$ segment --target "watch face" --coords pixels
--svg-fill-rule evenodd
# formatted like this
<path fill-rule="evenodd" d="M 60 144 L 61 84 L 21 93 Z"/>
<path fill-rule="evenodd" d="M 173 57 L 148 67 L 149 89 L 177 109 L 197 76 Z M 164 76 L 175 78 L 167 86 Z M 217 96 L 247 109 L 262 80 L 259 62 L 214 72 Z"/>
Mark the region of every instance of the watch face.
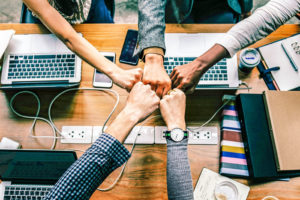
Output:
<path fill-rule="evenodd" d="M 172 140 L 178 142 L 183 140 L 184 136 L 184 132 L 180 129 L 175 129 L 171 131 L 171 136 Z"/>

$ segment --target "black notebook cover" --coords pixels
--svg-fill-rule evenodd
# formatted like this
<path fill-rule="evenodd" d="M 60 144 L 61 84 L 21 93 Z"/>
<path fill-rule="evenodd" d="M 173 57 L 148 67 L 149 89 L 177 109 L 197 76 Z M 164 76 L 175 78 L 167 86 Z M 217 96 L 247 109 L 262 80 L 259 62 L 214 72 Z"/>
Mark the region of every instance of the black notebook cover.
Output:
<path fill-rule="evenodd" d="M 276 164 L 273 151 L 273 148 L 269 131 L 268 123 L 264 105 L 263 94 L 240 94 L 237 98 L 237 106 L 239 118 L 241 123 L 242 135 L 245 147 L 245 151 L 248 163 L 249 173 L 251 178 L 256 179 L 270 179 L 290 177 L 296 176 L 300 176 L 300 171 L 277 172 Z"/>

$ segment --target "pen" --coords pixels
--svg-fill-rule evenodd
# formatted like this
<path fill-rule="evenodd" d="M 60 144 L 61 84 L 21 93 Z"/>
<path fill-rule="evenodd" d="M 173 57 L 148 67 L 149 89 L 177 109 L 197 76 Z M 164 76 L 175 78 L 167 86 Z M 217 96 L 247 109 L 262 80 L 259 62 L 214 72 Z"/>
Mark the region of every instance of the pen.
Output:
<path fill-rule="evenodd" d="M 286 50 L 286 49 L 282 43 L 281 45 L 282 47 L 290 62 L 295 71 L 298 72 L 298 68 L 294 62 L 292 58 L 291 58 Z"/>

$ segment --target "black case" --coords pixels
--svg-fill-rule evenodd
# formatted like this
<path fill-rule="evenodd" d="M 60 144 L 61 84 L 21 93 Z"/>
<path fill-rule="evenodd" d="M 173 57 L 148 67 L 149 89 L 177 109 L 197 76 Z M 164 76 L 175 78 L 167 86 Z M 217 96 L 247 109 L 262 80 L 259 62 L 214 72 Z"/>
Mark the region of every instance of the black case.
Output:
<path fill-rule="evenodd" d="M 276 166 L 272 143 L 265 109 L 264 105 L 263 94 L 240 94 L 237 98 L 237 106 L 242 132 L 242 136 L 245 148 L 245 151 L 248 163 L 250 178 L 255 179 L 271 179 L 286 178 L 291 177 L 300 176 L 300 171 L 292 171 L 278 172 Z"/>

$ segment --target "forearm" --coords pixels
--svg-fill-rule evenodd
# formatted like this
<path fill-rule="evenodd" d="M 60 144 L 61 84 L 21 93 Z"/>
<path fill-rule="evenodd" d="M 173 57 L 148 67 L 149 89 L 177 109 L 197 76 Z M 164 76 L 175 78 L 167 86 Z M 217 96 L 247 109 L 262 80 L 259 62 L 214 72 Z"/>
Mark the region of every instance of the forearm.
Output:
<path fill-rule="evenodd" d="M 138 18 L 139 34 L 139 45 L 136 53 L 139 54 L 145 49 L 151 47 L 158 47 L 164 49 L 165 49 L 164 37 L 165 27 L 165 10 L 166 0 L 139 0 L 138 3 L 139 14 Z"/>
<path fill-rule="evenodd" d="M 257 9 L 251 16 L 235 25 L 227 32 L 226 36 L 219 40 L 218 43 L 226 48 L 231 56 L 241 49 L 248 46 L 265 37 L 298 13 L 300 10 L 300 0 L 272 0 L 261 8 Z"/>
<path fill-rule="evenodd" d="M 214 46 L 210 48 L 210 49 L 193 61 L 197 67 L 198 70 L 203 72 L 203 73 L 207 71 L 207 70 L 218 62 L 222 59 L 228 57 L 229 53 L 228 52 L 224 47 L 219 44 L 215 44 Z"/>
<path fill-rule="evenodd" d="M 71 50 L 84 60 L 86 62 L 97 69 L 97 70 L 101 71 L 106 74 L 110 77 L 112 77 L 113 73 L 121 69 L 116 65 L 107 59 L 102 55 L 100 54 L 96 48 L 92 45 L 84 38 L 80 36 L 75 32 L 69 36 L 68 35 L 68 40 L 63 40 L 70 50 Z"/>
<path fill-rule="evenodd" d="M 121 112 L 112 123 L 108 127 L 105 131 L 107 133 L 111 135 L 116 138 L 116 139 L 122 143 L 123 143 L 126 138 L 126 137 L 138 121 L 137 114 L 132 112 L 133 109 L 128 108 L 124 108 Z"/>
<path fill-rule="evenodd" d="M 52 190 L 45 198 L 51 200 L 57 200 L 62 199 L 67 200 L 80 199 L 85 200 L 89 199 L 98 186 L 102 183 L 109 174 L 122 164 L 129 159 L 130 155 L 126 148 L 118 141 L 114 138 L 108 134 L 102 134 L 92 146 L 66 171 L 56 184 Z"/>
<path fill-rule="evenodd" d="M 169 140 L 167 140 L 167 179 L 168 197 L 170 200 L 174 199 L 175 200 L 193 200 L 193 186 L 190 167 L 188 158 L 187 147 L 187 138 L 181 142 L 177 143 Z"/>
<path fill-rule="evenodd" d="M 87 40 L 80 36 L 68 22 L 60 15 L 58 11 L 53 8 L 46 0 L 23 0 L 26 5 L 30 8 L 49 30 L 57 36 L 69 49 L 75 53 L 85 61 L 94 67 L 111 77 L 114 71 L 120 70 L 116 65 L 108 60 L 98 52 L 96 48 L 90 44 Z"/>

